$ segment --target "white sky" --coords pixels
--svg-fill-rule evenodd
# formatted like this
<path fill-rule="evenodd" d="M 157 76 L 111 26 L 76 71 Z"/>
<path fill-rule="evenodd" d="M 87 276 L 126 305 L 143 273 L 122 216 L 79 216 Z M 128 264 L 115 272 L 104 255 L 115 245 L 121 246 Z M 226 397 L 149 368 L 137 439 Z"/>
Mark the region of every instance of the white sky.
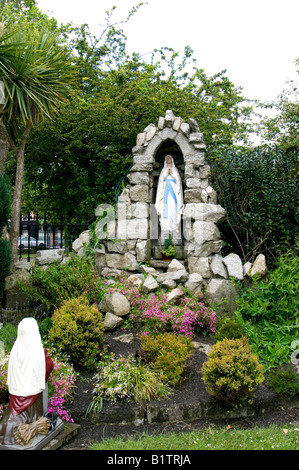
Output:
<path fill-rule="evenodd" d="M 129 53 L 134 51 L 143 54 L 164 46 L 183 52 L 185 46 L 189 45 L 194 51 L 194 56 L 197 61 L 197 66 L 204 69 L 209 76 L 227 68 L 227 75 L 234 84 L 243 88 L 243 93 L 247 98 L 265 101 L 275 100 L 288 79 L 299 80 L 294 61 L 299 55 L 299 0 L 152 0 L 148 0 L 130 20 L 128 24 L 122 26 L 127 37 L 127 47 Z M 100 25 L 104 23 L 105 11 L 116 5 L 115 19 L 124 19 L 131 7 L 138 4 L 140 0 L 38 0 L 39 8 L 45 12 L 53 12 L 53 16 L 60 22 L 66 23 L 71 21 L 76 25 L 88 23 L 93 33 L 99 36 L 102 30 Z"/>

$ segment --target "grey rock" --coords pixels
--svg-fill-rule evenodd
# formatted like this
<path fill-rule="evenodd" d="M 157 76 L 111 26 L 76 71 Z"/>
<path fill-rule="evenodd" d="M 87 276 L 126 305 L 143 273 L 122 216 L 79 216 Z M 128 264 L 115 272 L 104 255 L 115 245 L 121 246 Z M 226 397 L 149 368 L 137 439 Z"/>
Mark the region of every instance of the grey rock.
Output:
<path fill-rule="evenodd" d="M 145 172 L 134 172 L 130 171 L 132 172 L 128 175 L 128 179 L 130 183 L 130 184 L 139 185 L 149 185 L 149 175 Z"/>
<path fill-rule="evenodd" d="M 215 241 L 219 240 L 220 236 L 220 233 L 218 227 L 212 222 L 207 222 L 198 220 L 194 222 L 193 227 L 193 234 L 195 242 L 199 245 L 201 245 L 206 242 L 209 241 Z"/>
<path fill-rule="evenodd" d="M 155 278 L 150 274 L 149 274 L 145 280 L 142 286 L 142 291 L 147 294 L 153 292 L 159 288 L 159 285 Z"/>
<path fill-rule="evenodd" d="M 64 249 L 54 249 L 52 250 L 43 250 L 37 251 L 35 261 L 36 265 L 42 266 L 45 265 L 51 264 L 57 261 L 63 261 Z"/>
<path fill-rule="evenodd" d="M 232 315 L 236 308 L 236 298 L 238 297 L 239 293 L 238 289 L 234 286 L 230 280 L 223 279 L 217 278 L 219 279 L 213 278 L 209 283 L 206 289 L 205 294 L 207 300 L 210 305 L 214 308 L 220 312 L 225 312 Z"/>
<path fill-rule="evenodd" d="M 189 273 L 195 273 L 200 274 L 203 278 L 207 279 L 211 277 L 211 273 L 210 268 L 209 261 L 208 257 L 189 257 L 188 263 L 189 267 Z"/>
<path fill-rule="evenodd" d="M 172 260 L 169 265 L 167 271 L 170 272 L 175 272 L 181 270 L 185 270 L 185 266 L 176 259 L 172 259 Z"/>
<path fill-rule="evenodd" d="M 110 312 L 107 312 L 104 319 L 104 329 L 107 331 L 116 329 L 124 323 L 124 319 Z"/>
<path fill-rule="evenodd" d="M 185 282 L 189 279 L 189 275 L 185 268 L 180 270 L 171 272 L 162 273 L 157 276 L 157 282 L 160 283 L 164 282 L 166 279 L 170 279 L 175 281 L 176 282 Z"/>
<path fill-rule="evenodd" d="M 194 189 L 186 189 L 184 192 L 184 199 L 186 204 L 189 203 L 198 203 L 202 202 L 202 198 L 201 191 L 200 189 L 196 189 L 192 188 Z"/>
<path fill-rule="evenodd" d="M 138 219 L 147 218 L 149 215 L 149 204 L 145 202 L 137 202 L 130 205 L 128 212 L 129 217 L 138 218 Z"/>
<path fill-rule="evenodd" d="M 122 254 L 114 253 L 107 253 L 106 256 L 106 263 L 108 268 L 114 268 L 118 270 L 125 270 L 132 271 L 137 270 L 138 272 L 139 267 L 136 258 L 133 254 L 129 253 Z"/>
<path fill-rule="evenodd" d="M 166 303 L 175 305 L 179 303 L 180 299 L 184 296 L 184 293 L 181 288 L 174 288 L 166 297 Z"/>
<path fill-rule="evenodd" d="M 127 298 L 122 294 L 118 292 L 115 292 L 111 294 L 106 294 L 102 300 L 99 305 L 99 310 L 102 312 L 109 312 L 114 314 L 114 315 L 122 317 L 126 315 L 130 312 L 130 304 Z"/>
<path fill-rule="evenodd" d="M 176 283 L 173 279 L 167 278 L 166 278 L 162 281 L 161 285 L 166 288 L 169 289 L 174 289 L 176 287 Z"/>
<path fill-rule="evenodd" d="M 190 127 L 188 123 L 183 122 L 183 124 L 182 122 L 180 128 L 184 135 L 188 137 L 190 133 Z"/>
<path fill-rule="evenodd" d="M 203 203 L 186 203 L 183 212 L 183 219 L 191 219 L 204 221 L 208 222 L 219 223 L 225 220 L 226 215 L 226 211 L 222 206 L 213 204 Z"/>
<path fill-rule="evenodd" d="M 248 276 L 250 275 L 250 271 L 252 267 L 252 263 L 250 262 L 246 262 L 243 267 L 243 274 L 244 276 Z"/>
<path fill-rule="evenodd" d="M 145 241 L 137 242 L 136 247 L 137 261 L 140 262 L 144 263 L 148 261 L 149 261 L 151 254 L 151 241 L 149 240 L 143 240 Z"/>
<path fill-rule="evenodd" d="M 199 127 L 197 121 L 193 118 L 189 118 L 188 121 L 189 126 L 193 133 L 195 133 L 199 132 Z"/>
<path fill-rule="evenodd" d="M 88 230 L 84 231 L 83 231 L 79 236 L 72 244 L 72 249 L 76 252 L 77 252 L 82 248 L 84 247 L 84 244 L 88 244 L 90 240 L 90 231 Z"/>
<path fill-rule="evenodd" d="M 144 219 L 138 218 L 140 219 L 129 219 L 125 221 L 124 221 L 126 229 L 126 238 L 131 239 L 138 239 L 147 240 L 148 236 L 148 226 L 149 222 L 147 218 L 142 218 Z"/>
<path fill-rule="evenodd" d="M 237 254 L 231 253 L 223 258 L 223 262 L 227 268 L 228 276 L 239 280 L 243 280 L 244 276 L 243 273 L 243 269 L 242 262 L 240 258 Z"/>
<path fill-rule="evenodd" d="M 139 277 L 135 275 L 132 275 L 128 277 L 128 282 L 134 287 L 135 287 L 139 288 L 142 284 L 142 279 Z"/>
<path fill-rule="evenodd" d="M 205 190 L 208 196 L 208 202 L 213 204 L 217 204 L 217 194 L 215 190 L 210 186 L 208 186 Z"/>
<path fill-rule="evenodd" d="M 197 291 L 201 290 L 203 282 L 203 277 L 198 273 L 191 273 L 190 275 L 189 273 L 189 278 L 185 285 L 186 288 L 191 295 L 194 295 Z"/>
<path fill-rule="evenodd" d="M 113 253 L 125 254 L 127 250 L 127 246 L 125 241 L 108 241 L 107 244 L 107 248 L 108 252 Z"/>
<path fill-rule="evenodd" d="M 217 278 L 218 277 L 227 279 L 228 277 L 227 271 L 222 259 L 222 256 L 218 254 L 214 254 L 216 255 L 213 255 L 210 265 L 212 276 Z"/>
<path fill-rule="evenodd" d="M 130 188 L 130 197 L 133 202 L 138 202 L 136 201 L 143 202 L 149 202 L 149 190 L 148 186 L 143 184 L 142 185 L 138 184 L 140 185 L 135 185 Z"/>
<path fill-rule="evenodd" d="M 117 337 L 114 337 L 113 340 L 118 341 L 122 343 L 127 344 L 131 343 L 134 339 L 134 335 L 131 333 L 127 333 L 129 334 L 123 334 Z"/>
<path fill-rule="evenodd" d="M 267 272 L 266 258 L 265 257 L 263 254 L 259 254 L 253 263 L 250 273 L 251 276 L 258 276 L 258 278 L 265 276 Z"/>

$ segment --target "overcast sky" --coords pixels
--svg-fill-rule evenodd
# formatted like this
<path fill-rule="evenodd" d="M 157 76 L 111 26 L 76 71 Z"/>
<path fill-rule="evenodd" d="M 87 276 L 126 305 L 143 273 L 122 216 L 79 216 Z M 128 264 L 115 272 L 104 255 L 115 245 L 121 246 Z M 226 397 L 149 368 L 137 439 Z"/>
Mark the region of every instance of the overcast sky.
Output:
<path fill-rule="evenodd" d="M 294 61 L 299 55 L 299 0 L 293 0 L 171 0 L 148 0 L 126 25 L 122 26 L 128 39 L 127 44 L 129 54 L 134 51 L 142 54 L 146 54 L 156 48 L 166 46 L 182 52 L 187 44 L 193 49 L 198 67 L 205 69 L 208 76 L 227 68 L 227 75 L 235 85 L 243 87 L 243 93 L 247 98 L 268 101 L 274 100 L 284 87 L 288 79 L 299 80 Z M 38 0 L 39 8 L 45 12 L 52 11 L 55 18 L 60 22 L 72 22 L 76 25 L 87 22 L 94 33 L 99 35 L 102 29 L 100 25 L 104 23 L 105 11 L 117 6 L 115 19 L 124 19 L 131 7 L 138 4 L 140 0 Z"/>

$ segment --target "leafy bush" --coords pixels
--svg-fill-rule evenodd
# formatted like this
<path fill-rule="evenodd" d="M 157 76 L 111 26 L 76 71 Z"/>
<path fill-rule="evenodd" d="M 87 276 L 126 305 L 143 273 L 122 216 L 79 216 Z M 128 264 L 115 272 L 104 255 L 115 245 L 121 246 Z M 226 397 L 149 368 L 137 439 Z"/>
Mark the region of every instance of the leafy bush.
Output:
<path fill-rule="evenodd" d="M 134 359 L 132 355 L 125 357 L 119 357 L 117 360 L 112 354 L 110 362 L 100 369 L 94 378 L 94 386 L 95 402 L 101 397 L 113 402 L 123 399 L 134 400 L 139 403 L 149 401 L 153 398 L 161 398 L 169 393 L 169 389 L 162 381 L 160 376 L 146 365 Z"/>
<path fill-rule="evenodd" d="M 242 325 L 240 321 L 235 318 L 224 316 L 226 317 L 222 317 L 218 320 L 217 327 L 217 331 L 213 338 L 217 343 L 217 341 L 221 341 L 224 339 L 235 339 L 240 338 L 245 335 L 244 334 L 244 330 Z"/>
<path fill-rule="evenodd" d="M 89 304 L 88 299 L 84 296 L 65 301 L 60 308 L 55 311 L 52 317 L 52 326 L 49 333 L 49 339 L 55 344 L 56 348 L 60 348 L 63 352 L 69 356 L 74 363 L 92 368 L 95 368 L 95 362 L 103 351 L 105 342 L 103 334 L 104 328 L 104 322 L 102 313 L 94 306 Z"/>
<path fill-rule="evenodd" d="M 268 267 L 272 268 L 276 267 L 276 260 L 288 249 L 295 245 L 298 222 L 298 186 L 297 182 L 298 150 L 286 151 L 276 147 L 267 146 L 252 149 L 236 148 L 210 148 L 209 157 L 212 172 L 213 186 L 218 195 L 220 204 L 226 209 L 227 218 L 221 225 L 222 238 L 229 248 L 230 252 L 238 253 L 244 261 L 252 260 L 259 253 L 265 254 Z"/>
<path fill-rule="evenodd" d="M 264 380 L 261 366 L 258 361 L 257 356 L 253 354 L 247 338 L 243 337 L 239 339 L 228 339 L 215 343 L 207 355 L 207 360 L 202 366 L 203 380 L 207 385 L 207 390 L 210 395 L 229 407 L 237 408 L 245 404 L 250 404 L 255 390 Z"/>
<path fill-rule="evenodd" d="M 31 277 L 31 281 L 29 285 L 20 284 L 21 289 L 25 292 L 29 299 L 43 304 L 53 310 L 61 305 L 63 301 L 78 297 L 85 293 L 90 301 L 96 300 L 99 301 L 102 296 L 102 282 L 91 262 L 84 258 L 79 256 L 72 256 L 70 260 L 64 263 L 56 262 L 48 266 L 46 270 L 41 266 L 36 266 Z"/>
<path fill-rule="evenodd" d="M 0 329 L 0 341 L 4 342 L 4 346 L 5 354 L 9 354 L 11 350 L 17 337 L 17 327 L 11 323 L 7 323 L 1 328 Z"/>
<path fill-rule="evenodd" d="M 288 366 L 285 370 L 281 369 L 275 370 L 271 370 L 268 377 L 267 384 L 274 392 L 292 396 L 299 393 L 299 385 L 297 373 L 293 371 Z"/>
<path fill-rule="evenodd" d="M 176 385 L 181 379 L 187 365 L 187 361 L 190 357 L 192 352 L 192 343 L 190 338 L 185 336 L 177 336 L 173 333 L 161 333 L 156 335 L 148 335 L 141 338 L 141 350 L 143 351 L 150 362 L 152 368 L 160 373 L 163 380 L 172 385 Z"/>
<path fill-rule="evenodd" d="M 240 297 L 237 301 L 237 310 L 235 313 L 237 319 L 243 324 L 245 333 L 248 337 L 254 353 L 258 355 L 265 368 L 275 367 L 289 362 L 291 355 L 291 343 L 297 338 L 299 323 L 299 299 L 298 295 L 299 281 L 299 257 L 289 254 L 280 258 L 277 269 L 271 273 L 268 280 L 261 282 L 255 282 L 252 288 L 243 289 Z"/>

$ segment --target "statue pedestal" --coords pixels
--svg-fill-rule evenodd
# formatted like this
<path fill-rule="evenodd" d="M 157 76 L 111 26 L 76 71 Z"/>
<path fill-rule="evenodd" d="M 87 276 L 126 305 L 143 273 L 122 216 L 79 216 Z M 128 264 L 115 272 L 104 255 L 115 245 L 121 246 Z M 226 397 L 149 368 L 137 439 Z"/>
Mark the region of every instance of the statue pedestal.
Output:
<path fill-rule="evenodd" d="M 1 445 L 0 443 L 0 450 L 40 450 L 44 447 L 53 439 L 60 433 L 62 432 L 64 428 L 64 424 L 62 420 L 58 417 L 57 422 L 55 428 L 49 432 L 46 436 L 40 435 L 35 436 L 31 444 L 27 446 L 15 445 Z"/>

